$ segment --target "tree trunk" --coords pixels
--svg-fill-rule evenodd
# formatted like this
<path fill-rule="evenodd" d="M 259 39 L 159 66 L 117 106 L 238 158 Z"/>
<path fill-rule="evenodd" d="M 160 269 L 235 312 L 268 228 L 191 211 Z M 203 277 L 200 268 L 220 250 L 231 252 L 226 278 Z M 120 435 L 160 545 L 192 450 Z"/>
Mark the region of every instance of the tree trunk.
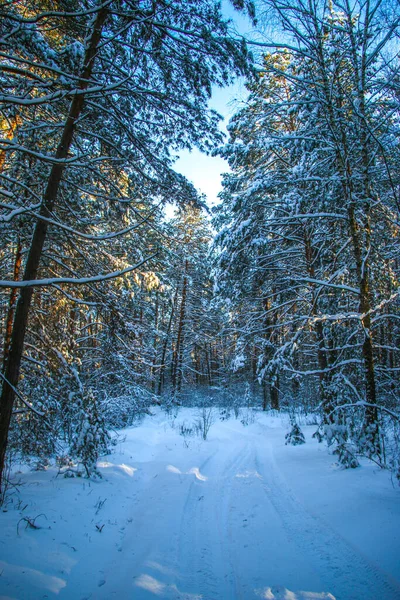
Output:
<path fill-rule="evenodd" d="M 262 399 L 263 397 L 262 406 L 262 410 L 265 411 L 267 410 L 268 402 L 267 386 L 265 381 L 263 378 L 262 383 Z"/>
<path fill-rule="evenodd" d="M 97 14 L 85 54 L 84 61 L 79 83 L 80 93 L 74 96 L 55 157 L 59 161 L 52 166 L 40 211 L 40 216 L 50 217 L 54 207 L 65 165 L 63 160 L 67 158 L 72 142 L 77 120 L 80 116 L 84 105 L 84 91 L 89 85 L 93 70 L 94 62 L 103 27 L 108 13 L 107 9 L 101 8 Z M 15 396 L 15 389 L 18 385 L 25 335 L 34 288 L 30 286 L 21 289 L 16 308 L 11 338 L 11 346 L 6 368 L 0 401 L 0 491 L 2 486 L 2 477 L 4 466 L 8 435 Z M 47 223 L 39 218 L 36 224 L 27 258 L 23 280 L 31 281 L 36 279 L 48 227 Z"/>
<path fill-rule="evenodd" d="M 361 246 L 357 223 L 354 212 L 354 208 L 351 204 L 349 211 L 349 219 L 358 278 L 360 294 L 359 309 L 364 336 L 362 347 L 362 354 L 364 363 L 366 398 L 367 403 L 374 406 L 367 406 L 365 412 L 365 424 L 367 432 L 372 444 L 375 448 L 378 455 L 380 452 L 378 418 L 378 410 L 376 404 L 376 389 L 372 334 L 371 329 L 369 276 L 368 271 L 368 261 L 366 257 L 362 258 Z M 367 215 L 367 221 L 365 225 L 365 232 L 367 239 L 367 253 L 368 253 L 370 233 L 369 219 Z"/>
<path fill-rule="evenodd" d="M 170 333 L 174 316 L 176 303 L 177 301 L 178 290 L 177 288 L 172 304 L 170 316 L 167 329 L 166 335 L 163 346 L 161 361 L 159 377 L 157 395 L 160 396 L 162 391 L 162 387 L 164 382 L 166 354 L 170 337 Z"/>
<path fill-rule="evenodd" d="M 159 306 L 159 292 L 157 288 L 156 292 L 155 307 L 154 326 L 155 328 L 153 340 L 153 362 L 151 368 L 151 385 L 153 394 L 155 392 L 156 384 L 155 375 L 156 371 L 157 357 L 158 335 Z"/>
<path fill-rule="evenodd" d="M 275 379 L 273 383 L 270 383 L 270 392 L 271 404 L 271 408 L 275 410 L 280 410 L 279 395 L 280 387 L 279 376 L 280 375 L 276 374 Z"/>
<path fill-rule="evenodd" d="M 183 351 L 184 324 L 186 312 L 187 289 L 188 285 L 188 276 L 187 278 L 189 263 L 186 259 L 182 289 L 182 295 L 178 328 L 176 348 L 175 366 L 173 374 L 173 379 L 172 383 L 173 391 L 177 390 L 180 391 L 182 383 L 182 373 Z"/>
<path fill-rule="evenodd" d="M 8 361 L 10 350 L 12 333 L 15 307 L 18 291 L 16 287 L 11 290 L 7 315 L 3 359 L 3 365 L 2 372 L 5 373 Z M 22 245 L 18 236 L 13 277 L 14 281 L 18 281 L 22 258 Z"/>
<path fill-rule="evenodd" d="M 318 367 L 320 372 L 319 376 L 320 382 L 320 395 L 323 407 L 324 421 L 328 424 L 333 423 L 334 419 L 333 409 L 334 405 L 333 398 L 327 388 L 327 384 L 329 380 L 328 366 L 328 362 L 322 324 L 321 320 L 317 320 L 315 324 L 315 329 L 317 341 L 317 353 Z M 315 264 L 315 251 L 313 247 L 311 237 L 305 229 L 304 234 L 305 256 L 308 275 L 312 279 L 316 279 Z M 318 317 L 318 297 L 315 296 L 315 289 L 313 286 L 311 300 L 312 304 L 311 315 Z"/>
<path fill-rule="evenodd" d="M 368 142 L 370 134 L 367 123 L 365 99 L 366 93 L 366 75 L 367 53 L 370 33 L 369 24 L 369 18 L 365 21 L 361 48 L 354 36 L 354 31 L 349 12 L 347 13 L 350 34 L 353 63 L 356 67 L 354 71 L 358 104 L 357 114 L 359 119 L 362 168 L 361 172 L 363 188 L 362 193 L 357 199 L 357 207 L 362 207 L 363 227 L 366 239 L 362 239 L 362 234 L 358 225 L 355 212 L 356 204 L 354 192 L 355 178 L 351 168 L 350 152 L 348 146 L 346 134 L 340 120 L 336 121 L 329 82 L 322 43 L 323 36 L 319 36 L 318 43 L 319 60 L 321 65 L 322 71 L 323 86 L 331 129 L 337 132 L 337 139 L 340 140 L 341 150 L 336 149 L 336 159 L 342 182 L 343 195 L 347 205 L 348 221 L 352 242 L 360 295 L 359 312 L 364 333 L 364 339 L 362 349 L 362 355 L 364 363 L 366 400 L 370 404 L 376 404 L 376 388 L 370 313 L 369 264 L 368 258 L 370 247 L 371 230 L 370 225 L 370 197 L 371 199 Z M 371 436 L 371 440 L 376 449 L 376 453 L 380 454 L 379 439 L 378 414 L 376 406 L 368 406 L 365 412 L 365 424 Z M 365 246 L 365 253 L 364 258 L 361 251 Z"/>
<path fill-rule="evenodd" d="M 212 385 L 212 381 L 211 370 L 210 359 L 209 352 L 207 346 L 205 346 L 205 350 L 206 368 L 207 373 L 208 385 L 210 386 Z"/>

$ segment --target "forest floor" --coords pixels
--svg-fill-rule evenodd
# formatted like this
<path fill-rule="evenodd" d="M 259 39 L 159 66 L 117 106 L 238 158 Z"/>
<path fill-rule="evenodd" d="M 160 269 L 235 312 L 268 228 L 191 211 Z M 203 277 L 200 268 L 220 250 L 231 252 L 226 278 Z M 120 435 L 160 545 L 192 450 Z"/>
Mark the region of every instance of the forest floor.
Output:
<path fill-rule="evenodd" d="M 289 428 L 287 416 L 257 413 L 254 422 L 244 426 L 239 419 L 219 420 L 218 409 L 207 439 L 180 435 L 180 423 L 190 427 L 197 417 L 196 409 L 182 409 L 174 417 L 156 409 L 154 417 L 147 416 L 139 426 L 125 429 L 113 453 L 98 463 L 103 478 L 96 481 L 58 476 L 56 467 L 40 472 L 21 469 L 19 493 L 12 495 L 0 515 L 0 599 L 36 600 L 40 598 L 160 600 L 250 600 L 254 598 L 272 600 L 400 600 L 400 490 L 387 473 L 366 461 L 357 470 L 341 470 L 324 444 L 318 444 L 311 436 L 317 427 L 310 425 L 302 427 L 308 443 L 301 446 L 285 446 L 285 434 Z M 37 530 L 28 525 L 28 519 L 37 526 Z"/>

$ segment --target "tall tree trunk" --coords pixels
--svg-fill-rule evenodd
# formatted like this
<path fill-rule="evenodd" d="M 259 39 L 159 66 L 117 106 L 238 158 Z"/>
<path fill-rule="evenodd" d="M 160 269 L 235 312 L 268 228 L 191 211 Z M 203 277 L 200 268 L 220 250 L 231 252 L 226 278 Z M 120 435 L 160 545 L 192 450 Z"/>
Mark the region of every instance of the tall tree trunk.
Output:
<path fill-rule="evenodd" d="M 205 345 L 205 354 L 206 366 L 206 370 L 207 378 L 209 386 L 213 385 L 212 384 L 211 372 L 210 359 L 207 345 Z"/>
<path fill-rule="evenodd" d="M 369 18 L 365 19 L 363 35 L 357 42 L 352 22 L 351 11 L 347 10 L 347 16 L 349 28 L 356 90 L 358 103 L 357 116 L 359 120 L 362 169 L 362 194 L 357 199 L 357 207 L 361 208 L 365 237 L 364 241 L 355 214 L 356 203 L 354 191 L 354 175 L 351 168 L 351 156 L 348 146 L 346 133 L 341 120 L 335 118 L 335 108 L 332 102 L 331 88 L 328 79 L 329 70 L 326 65 L 322 40 L 324 36 L 318 35 L 318 45 L 319 61 L 321 68 L 322 81 L 331 130 L 337 133 L 337 141 L 341 146 L 336 148 L 336 157 L 338 169 L 342 180 L 343 195 L 347 206 L 348 223 L 351 236 L 359 288 L 359 312 L 364 334 L 362 349 L 362 355 L 364 364 L 366 399 L 368 403 L 376 405 L 376 389 L 370 311 L 369 253 L 371 232 L 370 223 L 370 197 L 371 199 L 368 141 L 370 134 L 367 123 L 365 97 L 366 93 L 366 70 L 370 32 Z M 379 439 L 378 412 L 376 406 L 367 406 L 365 413 L 366 426 L 370 431 L 372 442 L 379 454 Z M 318 20 L 315 16 L 316 30 L 320 33 Z M 362 251 L 364 245 L 366 249 L 364 257 Z"/>
<path fill-rule="evenodd" d="M 67 157 L 72 143 L 77 121 L 81 114 L 84 104 L 85 97 L 84 92 L 89 85 L 93 70 L 94 63 L 103 28 L 108 12 L 106 8 L 101 8 L 97 14 L 88 43 L 79 82 L 80 93 L 73 97 L 69 112 L 55 156 L 58 162 L 54 164 L 51 170 L 40 211 L 40 216 L 50 217 L 56 202 L 58 192 L 65 165 L 64 161 Z M 15 390 L 18 383 L 25 336 L 32 298 L 33 290 L 32 286 L 21 288 L 16 308 L 11 339 L 11 346 L 6 368 L 0 401 L 0 491 L 2 486 L 2 480 L 9 429 L 15 397 Z M 36 279 L 48 227 L 47 223 L 39 218 L 36 224 L 27 258 L 23 280 L 31 281 Z"/>
<path fill-rule="evenodd" d="M 279 375 L 277 374 L 276 373 L 274 381 L 270 383 L 270 392 L 271 404 L 271 408 L 275 410 L 279 410 L 280 408 L 279 396 L 280 390 L 280 384 Z"/>
<path fill-rule="evenodd" d="M 151 380 L 152 392 L 155 393 L 156 383 L 155 374 L 156 370 L 157 358 L 158 333 L 159 307 L 159 291 L 157 288 L 156 292 L 155 307 L 154 326 L 155 328 L 153 340 L 153 360 L 151 368 Z"/>
<path fill-rule="evenodd" d="M 166 354 L 167 352 L 168 344 L 170 340 L 170 334 L 174 317 L 176 304 L 177 300 L 178 290 L 177 288 L 175 294 L 173 301 L 166 334 L 163 346 L 160 369 L 157 394 L 159 396 L 161 395 L 163 384 L 164 383 Z"/>
<path fill-rule="evenodd" d="M 370 311 L 371 311 L 370 297 L 369 268 L 367 257 L 362 258 L 361 243 L 353 206 L 351 206 L 349 212 L 350 227 L 352 238 L 360 292 L 359 310 L 364 336 L 362 347 L 362 353 L 364 364 L 366 395 L 366 399 L 367 403 L 374 406 L 367 406 L 365 412 L 365 423 L 372 442 L 379 455 L 379 441 L 378 412 L 376 404 L 376 390 L 374 361 Z M 367 255 L 369 251 L 370 228 L 369 219 L 367 215 L 367 221 L 365 225 L 365 232 L 367 239 Z"/>
<path fill-rule="evenodd" d="M 318 367 L 320 372 L 319 376 L 320 382 L 320 395 L 323 407 L 324 419 L 327 424 L 333 423 L 334 419 L 333 409 L 334 405 L 332 395 L 327 388 L 327 384 L 329 380 L 328 367 L 328 362 L 324 337 L 323 332 L 323 325 L 321 320 L 317 320 L 315 324 L 315 329 L 317 341 L 317 353 Z M 315 266 L 315 253 L 309 233 L 305 229 L 304 234 L 304 241 L 306 265 L 308 274 L 311 279 L 316 279 Z M 311 314 L 318 317 L 318 298 L 315 294 L 315 289 L 313 286 L 311 299 L 312 303 Z"/>
<path fill-rule="evenodd" d="M 18 292 L 17 288 L 13 288 L 10 294 L 9 305 L 7 315 L 4 347 L 2 372 L 5 373 L 8 361 L 10 350 L 12 333 L 16 299 L 17 299 Z M 14 281 L 18 282 L 22 259 L 22 245 L 18 236 L 15 258 L 13 277 Z"/>
<path fill-rule="evenodd" d="M 173 386 L 174 392 L 176 388 L 178 392 L 181 391 L 183 370 L 183 351 L 184 329 L 186 314 L 187 289 L 188 287 L 188 271 L 189 263 L 186 259 L 183 281 L 182 294 L 177 338 L 176 351 L 176 366 L 174 371 Z"/>
<path fill-rule="evenodd" d="M 265 380 L 263 378 L 262 383 L 262 410 L 265 411 L 266 411 L 268 406 L 268 402 L 267 385 Z"/>
<path fill-rule="evenodd" d="M 197 387 L 199 384 L 200 364 L 200 358 L 199 351 L 197 345 L 195 345 L 194 350 L 194 355 L 195 375 L 195 383 Z"/>
<path fill-rule="evenodd" d="M 271 306 L 271 299 L 267 297 L 263 301 L 264 317 L 263 321 L 264 329 L 264 335 L 265 341 L 263 361 L 264 366 L 268 365 L 272 357 L 273 351 L 270 346 L 269 342 L 274 343 L 273 341 L 276 335 L 276 330 L 273 328 L 277 321 L 277 317 L 275 314 L 271 320 L 269 313 Z M 268 386 L 271 408 L 279 410 L 280 406 L 279 395 L 280 397 L 279 376 L 276 371 L 274 374 L 270 373 L 269 377 Z M 266 410 L 266 386 L 265 384 L 263 387 L 263 409 Z M 277 290 L 273 289 L 272 293 L 274 297 Z"/>
<path fill-rule="evenodd" d="M 77 322 L 77 310 L 73 306 L 69 312 L 68 331 L 68 353 L 72 353 L 75 347 L 76 324 Z"/>

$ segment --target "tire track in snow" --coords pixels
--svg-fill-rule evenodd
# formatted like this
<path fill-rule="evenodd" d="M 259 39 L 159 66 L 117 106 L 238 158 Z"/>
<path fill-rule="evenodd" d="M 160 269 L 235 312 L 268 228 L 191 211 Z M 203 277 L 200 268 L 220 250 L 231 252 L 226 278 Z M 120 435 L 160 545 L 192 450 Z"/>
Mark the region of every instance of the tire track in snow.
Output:
<path fill-rule="evenodd" d="M 185 587 L 193 593 L 200 594 L 204 600 L 238 599 L 234 566 L 230 553 L 230 542 L 227 538 L 227 515 L 229 507 L 227 500 L 234 475 L 239 465 L 244 459 L 243 454 L 247 449 L 247 444 L 237 446 L 233 446 L 234 452 L 220 461 L 221 454 L 225 455 L 225 451 L 213 455 L 202 464 L 201 471 L 208 479 L 204 482 L 194 480 L 189 489 L 182 516 L 180 540 L 181 540 L 178 562 L 180 570 L 186 577 Z"/>
<path fill-rule="evenodd" d="M 182 473 L 172 474 L 167 471 L 168 463 L 158 463 L 157 467 L 149 476 L 139 479 L 140 487 L 134 495 L 135 499 L 123 528 L 119 531 L 120 539 L 118 546 L 118 553 L 106 569 L 104 589 L 98 590 L 95 598 L 107 600 L 111 597 L 123 598 L 128 596 L 128 590 L 132 590 L 132 598 L 149 598 L 152 593 L 151 588 L 161 594 L 164 599 L 171 598 L 175 600 L 194 600 L 174 587 L 175 581 L 179 583 L 178 573 L 180 569 L 175 560 L 176 549 L 179 545 L 179 516 L 184 508 L 184 488 L 189 489 L 193 482 L 189 483 L 190 475 Z M 200 471 L 213 457 L 212 453 L 200 466 Z M 175 506 L 175 511 L 164 513 L 164 507 Z"/>
<path fill-rule="evenodd" d="M 253 598 L 267 597 L 262 590 L 266 583 L 275 583 L 272 579 L 287 579 L 285 557 L 279 555 L 278 549 L 282 546 L 282 528 L 276 526 L 276 519 L 271 518 L 271 511 L 266 510 L 265 496 L 260 484 L 260 476 L 255 466 L 255 452 L 254 443 L 248 443 L 248 451 L 238 465 L 235 475 L 232 479 L 228 497 L 229 511 L 227 521 L 233 568 L 235 575 L 236 585 L 235 600 L 249 600 Z M 253 442 L 253 434 L 245 432 L 249 442 Z"/>
<path fill-rule="evenodd" d="M 400 585 L 376 566 L 372 564 L 338 534 L 316 517 L 310 514 L 293 493 L 281 474 L 275 460 L 270 446 L 266 464 L 260 460 L 258 447 L 255 456 L 254 466 L 263 478 L 259 480 L 265 495 L 274 508 L 289 539 L 310 562 L 337 600 L 400 600 Z"/>
<path fill-rule="evenodd" d="M 235 537 L 231 527 L 232 505 L 232 492 L 238 470 L 242 467 L 243 463 L 247 462 L 250 455 L 249 443 L 247 441 L 245 445 L 236 455 L 236 459 L 231 464 L 224 482 L 224 487 L 220 490 L 221 506 L 222 510 L 218 511 L 217 521 L 220 538 L 225 547 L 225 552 L 229 566 L 229 578 L 230 586 L 233 595 L 231 596 L 233 600 L 239 600 L 243 598 L 242 593 L 242 582 L 239 573 L 236 557 L 234 550 L 235 544 Z M 225 594 L 225 598 L 231 597 Z"/>
<path fill-rule="evenodd" d="M 199 579 L 196 574 L 202 573 L 199 556 L 200 552 L 204 563 L 204 547 L 200 550 L 199 546 L 205 543 L 204 536 L 200 530 L 200 526 L 203 525 L 204 518 L 203 505 L 198 503 L 204 498 L 204 485 L 194 478 L 188 489 L 186 498 L 182 513 L 179 540 L 177 565 L 185 580 L 185 587 L 189 588 L 190 592 L 197 594 L 199 591 Z M 216 451 L 202 462 L 199 468 L 200 473 L 203 473 L 206 466 L 215 458 Z"/>

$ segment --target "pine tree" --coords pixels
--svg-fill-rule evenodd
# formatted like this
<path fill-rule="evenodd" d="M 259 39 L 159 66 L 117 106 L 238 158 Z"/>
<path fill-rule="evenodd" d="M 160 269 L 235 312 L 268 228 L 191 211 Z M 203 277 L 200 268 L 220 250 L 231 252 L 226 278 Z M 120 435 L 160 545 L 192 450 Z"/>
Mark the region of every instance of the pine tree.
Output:
<path fill-rule="evenodd" d="M 87 477 L 94 475 L 101 476 L 96 465 L 99 456 L 109 453 L 111 439 L 103 416 L 101 413 L 99 403 L 92 389 L 89 389 L 82 397 L 81 407 L 76 416 L 77 427 L 73 437 L 70 451 L 71 457 L 76 457 L 85 469 Z"/>
<path fill-rule="evenodd" d="M 172 151 L 195 146 L 207 151 L 222 139 L 218 129 L 219 116 L 206 108 L 212 85 L 223 85 L 248 70 L 248 55 L 244 44 L 232 38 L 216 2 L 191 0 L 184 5 L 147 2 L 139 4 L 126 1 L 116 7 L 113 3 L 84 5 L 59 2 L 55 11 L 40 5 L 27 13 L 24 2 L 1 8 L 1 35 L 6 44 L 7 60 L 2 72 L 3 106 L 7 124 L 0 142 L 5 221 L 16 227 L 22 219 L 28 231 L 22 282 L 3 279 L 0 287 L 20 290 L 15 310 L 10 349 L 4 369 L 0 414 L 0 472 L 3 466 L 10 421 L 19 380 L 28 321 L 41 294 L 37 287 L 54 287 L 69 299 L 75 298 L 64 289 L 66 284 L 101 287 L 106 279 L 130 272 L 151 259 L 136 248 L 128 263 L 117 256 L 118 267 L 109 272 L 110 242 L 146 225 L 159 204 L 171 199 L 179 203 L 197 200 L 193 187 L 173 169 Z M 143 213 L 142 204 L 152 207 Z"/>
<path fill-rule="evenodd" d="M 396 118 L 390 107 L 396 80 L 393 70 L 385 69 L 389 54 L 395 60 L 391 43 L 399 28 L 398 7 L 393 9 L 390 22 L 382 3 L 370 2 L 353 5 L 284 3 L 267 0 L 262 4 L 273 13 L 287 39 L 264 43 L 272 51 L 264 57 L 258 79 L 250 84 L 248 101 L 229 124 L 231 140 L 221 153 L 229 160 L 233 172 L 226 176 L 215 223 L 220 230 L 216 240 L 221 254 L 218 260 L 218 284 L 220 296 L 238 298 L 232 308 L 241 330 L 241 348 L 258 355 L 258 378 L 274 385 L 277 380 L 282 395 L 292 402 L 301 397 L 318 398 L 324 411 L 324 424 L 341 426 L 342 406 L 357 403 L 362 413 L 358 444 L 362 452 L 380 457 L 378 414 L 380 405 L 397 406 L 399 401 L 387 393 L 387 381 L 394 381 L 397 360 L 390 331 L 397 331 L 398 293 L 398 264 L 390 247 L 397 236 L 395 174 L 396 153 L 390 141 L 396 128 Z"/>

